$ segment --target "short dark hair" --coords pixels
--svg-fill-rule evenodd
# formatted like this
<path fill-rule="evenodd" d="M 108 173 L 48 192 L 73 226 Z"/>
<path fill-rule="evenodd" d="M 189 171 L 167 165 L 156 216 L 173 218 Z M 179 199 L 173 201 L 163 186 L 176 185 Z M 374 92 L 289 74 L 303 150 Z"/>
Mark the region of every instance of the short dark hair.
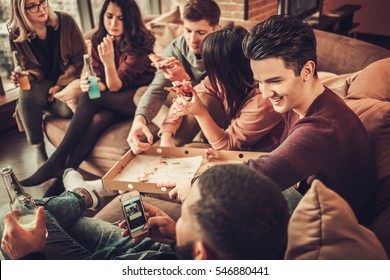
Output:
<path fill-rule="evenodd" d="M 286 68 L 294 70 L 295 75 L 299 76 L 304 65 L 310 60 L 317 64 L 316 43 L 315 35 L 313 30 L 307 23 L 296 18 L 285 15 L 276 15 L 270 17 L 266 20 L 255 25 L 243 41 L 243 49 L 246 56 L 252 60 L 260 60 L 268 58 L 281 58 L 284 62 Z M 315 77 L 317 73 L 315 69 Z"/>
<path fill-rule="evenodd" d="M 201 198 L 192 206 L 191 210 L 203 230 L 205 246 L 211 248 L 216 258 L 223 259 L 273 259 L 279 256 L 285 246 L 287 238 L 287 227 L 289 216 L 287 208 L 287 203 L 282 194 L 280 189 L 271 179 L 247 166 L 239 164 L 225 164 L 215 166 L 207 170 L 199 177 L 198 182 Z"/>
<path fill-rule="evenodd" d="M 253 88 L 253 74 L 248 60 L 243 53 L 242 48 L 242 42 L 248 31 L 242 27 L 230 25 L 222 29 L 209 33 L 202 42 L 202 57 L 204 61 L 204 65 L 211 84 L 212 90 L 216 92 L 220 91 L 219 86 L 223 87 L 226 93 L 226 98 L 228 106 L 229 119 L 231 120 L 235 118 L 238 111 L 248 94 Z"/>
<path fill-rule="evenodd" d="M 220 15 L 221 13 L 220 9 L 218 5 L 215 1 L 211 0 L 191 0 L 186 4 L 184 8 L 183 15 L 184 19 L 194 22 L 205 20 L 209 23 L 210 26 L 215 26 L 219 24 Z"/>

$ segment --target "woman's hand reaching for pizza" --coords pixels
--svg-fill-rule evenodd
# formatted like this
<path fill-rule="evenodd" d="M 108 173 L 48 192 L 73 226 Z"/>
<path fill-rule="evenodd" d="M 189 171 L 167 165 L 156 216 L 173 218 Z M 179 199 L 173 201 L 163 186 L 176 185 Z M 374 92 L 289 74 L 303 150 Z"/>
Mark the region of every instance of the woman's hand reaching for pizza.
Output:
<path fill-rule="evenodd" d="M 181 62 L 177 59 L 176 58 L 173 62 L 173 66 L 169 68 L 161 69 L 166 79 L 168 79 L 171 81 L 180 81 L 184 80 L 189 81 L 191 80 L 190 76 L 188 75 Z"/>
<path fill-rule="evenodd" d="M 175 99 L 174 100 L 175 108 L 177 115 L 181 116 L 188 115 L 196 115 L 194 116 L 202 115 L 207 112 L 207 109 L 199 97 L 197 93 L 193 88 L 192 91 L 192 99 L 189 101 L 185 100 L 185 98 L 181 96 L 179 96 Z"/>

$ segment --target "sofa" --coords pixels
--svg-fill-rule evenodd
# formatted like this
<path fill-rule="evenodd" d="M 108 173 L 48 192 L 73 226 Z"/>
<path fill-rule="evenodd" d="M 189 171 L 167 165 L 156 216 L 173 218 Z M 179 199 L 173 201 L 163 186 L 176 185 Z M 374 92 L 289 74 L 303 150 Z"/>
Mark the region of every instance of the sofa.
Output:
<path fill-rule="evenodd" d="M 373 140 L 376 152 L 378 172 L 378 193 L 377 198 L 378 217 L 370 227 L 375 233 L 389 256 L 390 254 L 390 119 L 390 69 L 390 50 L 348 37 L 322 31 L 316 29 L 318 63 L 317 68 L 320 77 L 324 84 L 329 87 L 342 97 L 348 105 L 359 116 Z M 103 134 L 87 159 L 81 164 L 80 168 L 97 176 L 103 176 L 122 156 L 129 148 L 126 140 L 131 126 L 131 120 L 127 120 L 114 125 Z M 155 49 L 156 54 L 160 53 L 173 38 L 182 33 L 182 24 L 177 10 L 169 14 L 164 15 L 149 22 L 148 26 L 154 33 L 157 39 Z M 50 117 L 46 117 L 44 121 L 44 130 L 48 139 L 54 146 L 58 146 L 69 124 L 69 120 Z M 168 109 L 169 101 L 150 125 L 153 132 L 157 131 Z M 250 29 L 255 23 L 247 21 L 235 23 Z M 103 209 L 103 213 L 98 214 L 99 218 L 107 219 L 109 211 Z"/>

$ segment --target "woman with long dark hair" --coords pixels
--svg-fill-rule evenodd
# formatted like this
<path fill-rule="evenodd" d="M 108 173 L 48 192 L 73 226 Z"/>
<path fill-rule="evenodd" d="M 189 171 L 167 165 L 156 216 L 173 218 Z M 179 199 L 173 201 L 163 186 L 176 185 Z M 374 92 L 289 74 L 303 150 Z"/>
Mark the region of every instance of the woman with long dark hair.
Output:
<path fill-rule="evenodd" d="M 183 115 L 195 115 L 203 133 L 212 147 L 218 150 L 263 150 L 278 143 L 279 138 L 283 131 L 283 124 L 281 115 L 275 112 L 269 100 L 264 100 L 254 82 L 249 60 L 244 56 L 241 45 L 247 32 L 242 26 L 229 26 L 211 33 L 202 41 L 202 56 L 207 75 L 206 79 L 194 88 L 192 100 L 188 102 L 181 98 L 177 98 L 171 107 L 159 133 L 161 137 L 161 146 L 175 146 L 173 135 L 180 126 Z M 226 129 L 221 128 L 213 119 L 199 97 L 205 94 L 212 95 L 219 99 L 224 108 L 229 125 Z"/>
<path fill-rule="evenodd" d="M 48 159 L 44 145 L 42 126 L 42 116 L 44 111 L 48 111 L 55 116 L 67 118 L 72 117 L 72 111 L 63 103 L 52 97 L 62 90 L 68 90 L 70 83 L 79 77 L 83 66 L 82 56 L 87 50 L 80 30 L 72 17 L 65 13 L 53 11 L 46 0 L 13 0 L 11 8 L 11 18 L 7 25 L 9 32 L 11 50 L 16 51 L 23 71 L 12 72 L 11 79 L 16 85 L 22 82 L 22 77 L 27 76 L 30 84 L 30 88 L 21 86 L 18 102 L 17 111 L 23 124 L 29 144 L 36 148 L 37 153 L 36 158 L 37 164 L 40 165 Z"/>
<path fill-rule="evenodd" d="M 104 111 L 108 111 L 117 115 L 116 122 L 134 116 L 135 106 L 132 99 L 136 88 L 148 84 L 153 78 L 155 70 L 151 65 L 148 55 L 152 50 L 155 39 L 151 33 L 144 26 L 139 8 L 134 0 L 105 0 L 100 16 L 99 27 L 92 37 L 92 66 L 99 79 L 98 85 L 101 92 L 101 97 L 96 99 L 90 99 L 88 94 L 82 94 L 78 102 L 76 110 L 70 125 L 61 143 L 53 154 L 43 166 L 30 177 L 22 181 L 23 186 L 31 186 L 39 184 L 51 178 L 60 177 L 67 167 L 76 168 L 90 152 L 102 133 L 113 122 L 108 122 L 106 127 L 101 126 L 99 130 L 94 130 L 93 134 L 89 133 L 88 129 L 97 113 Z M 87 92 L 91 88 L 88 80 L 84 75 L 80 79 L 80 86 L 83 92 Z"/>

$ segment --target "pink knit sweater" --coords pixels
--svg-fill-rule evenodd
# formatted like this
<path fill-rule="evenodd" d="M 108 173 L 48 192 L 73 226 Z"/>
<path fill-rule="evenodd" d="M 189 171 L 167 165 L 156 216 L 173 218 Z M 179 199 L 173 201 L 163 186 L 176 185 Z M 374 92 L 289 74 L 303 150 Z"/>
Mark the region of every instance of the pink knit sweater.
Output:
<path fill-rule="evenodd" d="M 278 144 L 279 140 L 284 128 L 282 116 L 273 110 L 272 105 L 269 100 L 263 99 L 259 90 L 254 88 L 243 102 L 235 118 L 231 120 L 230 124 L 224 132 L 223 136 L 217 141 L 209 144 L 216 150 L 257 150 Z M 200 95 L 206 94 L 216 96 L 224 106 L 226 115 L 228 115 L 228 109 L 224 91 L 221 90 L 217 92 L 211 90 L 211 86 L 208 77 L 207 77 L 195 87 L 196 92 Z M 175 114 L 174 105 L 172 105 L 166 118 L 163 123 L 158 135 L 160 135 L 164 132 L 169 132 L 174 135 L 181 124 L 182 118 Z"/>

